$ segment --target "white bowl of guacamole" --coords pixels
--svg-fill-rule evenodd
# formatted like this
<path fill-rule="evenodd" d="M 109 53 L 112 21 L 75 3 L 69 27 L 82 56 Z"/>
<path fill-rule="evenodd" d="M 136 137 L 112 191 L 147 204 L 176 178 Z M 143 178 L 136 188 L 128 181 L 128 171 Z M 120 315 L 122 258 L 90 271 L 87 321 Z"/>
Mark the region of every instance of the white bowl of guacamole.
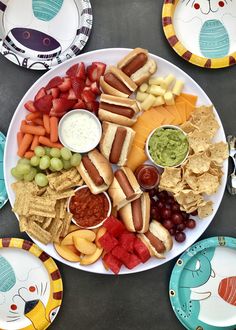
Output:
<path fill-rule="evenodd" d="M 172 125 L 163 125 L 153 130 L 148 137 L 146 144 L 146 151 L 147 155 L 152 162 L 156 165 L 162 168 L 169 167 L 177 167 L 181 165 L 185 161 L 188 156 L 189 152 L 189 144 L 187 134 L 180 128 L 176 126 Z"/>

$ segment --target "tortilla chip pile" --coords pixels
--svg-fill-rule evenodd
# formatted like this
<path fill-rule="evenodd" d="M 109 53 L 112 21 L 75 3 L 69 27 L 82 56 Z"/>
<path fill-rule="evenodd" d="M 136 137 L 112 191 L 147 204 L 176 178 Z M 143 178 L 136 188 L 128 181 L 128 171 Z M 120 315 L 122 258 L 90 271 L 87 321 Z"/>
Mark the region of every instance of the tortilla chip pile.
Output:
<path fill-rule="evenodd" d="M 189 120 L 180 127 L 188 134 L 190 149 L 189 156 L 184 164 L 177 168 L 165 168 L 160 181 L 160 190 L 165 190 L 173 194 L 176 200 L 181 205 L 181 210 L 191 213 L 197 210 L 199 218 L 204 218 L 210 215 L 213 211 L 213 205 L 212 201 L 205 199 L 206 195 L 212 195 L 216 192 L 220 184 L 223 173 L 221 169 L 224 160 L 228 158 L 228 148 L 227 144 L 223 142 L 213 143 L 212 140 L 216 133 L 219 127 L 218 123 L 213 112 L 213 106 L 208 107 L 204 106 L 195 109 Z"/>
<path fill-rule="evenodd" d="M 77 169 L 73 168 L 63 172 L 57 172 L 47 175 L 49 182 L 49 187 L 41 188 L 32 182 L 24 182 L 20 181 L 12 184 L 16 197 L 13 211 L 19 215 L 20 232 L 27 231 L 32 236 L 44 244 L 47 244 L 51 242 L 58 242 L 61 237 L 65 237 L 68 232 L 72 217 L 72 214 L 67 211 L 67 200 L 69 197 L 74 195 L 74 187 L 83 185 L 83 181 Z"/>

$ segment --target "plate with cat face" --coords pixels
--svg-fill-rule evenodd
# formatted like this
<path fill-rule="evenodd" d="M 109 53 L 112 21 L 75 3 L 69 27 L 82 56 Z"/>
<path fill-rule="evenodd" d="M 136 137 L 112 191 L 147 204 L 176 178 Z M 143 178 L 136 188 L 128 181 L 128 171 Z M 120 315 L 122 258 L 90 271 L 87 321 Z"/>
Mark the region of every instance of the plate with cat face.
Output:
<path fill-rule="evenodd" d="M 206 330 L 234 330 L 236 326 L 236 269 L 235 265 L 236 253 L 236 238 L 219 236 L 221 237 L 213 237 L 197 242 L 185 251 L 179 258 L 174 266 L 170 280 L 169 294 L 173 310 L 180 321 L 187 329 Z"/>
<path fill-rule="evenodd" d="M 43 330 L 49 327 L 55 318 L 60 308 L 62 302 L 63 286 L 60 273 L 54 261 L 49 256 L 33 243 L 22 239 L 14 238 L 2 238 L 0 241 L 0 276 L 1 280 L 0 285 L 0 328 L 7 330 L 16 329 L 23 330 Z"/>
<path fill-rule="evenodd" d="M 236 0 L 226 0 L 222 1 L 216 0 L 165 0 L 162 13 L 162 23 L 165 35 L 169 43 L 176 53 L 189 62 L 201 67 L 214 69 L 226 67 L 236 64 L 236 37 L 235 33 L 236 25 Z"/>
<path fill-rule="evenodd" d="M 85 45 L 89 37 L 92 27 L 93 18 L 90 0 L 15 0 L 2 0 L 0 3 L 0 53 L 15 64 L 29 69 L 42 70 L 49 69 L 65 61 L 78 55 Z"/>

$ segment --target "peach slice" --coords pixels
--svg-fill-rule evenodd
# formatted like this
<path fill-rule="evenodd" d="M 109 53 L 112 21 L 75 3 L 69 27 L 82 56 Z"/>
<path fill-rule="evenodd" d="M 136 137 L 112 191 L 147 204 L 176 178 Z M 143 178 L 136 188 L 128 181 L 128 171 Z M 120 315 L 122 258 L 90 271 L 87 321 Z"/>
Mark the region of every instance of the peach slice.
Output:
<path fill-rule="evenodd" d="M 104 227 L 100 227 L 98 231 L 96 236 L 95 243 L 98 248 L 101 248 L 101 243 L 100 245 L 99 240 L 106 232 L 106 228 Z"/>
<path fill-rule="evenodd" d="M 80 262 L 80 256 L 78 252 L 74 246 L 75 245 L 70 245 L 64 246 L 57 243 L 54 243 L 54 247 L 58 254 L 64 259 L 71 262 Z"/>
<path fill-rule="evenodd" d="M 102 255 L 103 249 L 99 248 L 96 248 L 95 252 L 93 254 L 81 256 L 81 259 L 80 264 L 83 265 L 89 265 L 97 261 L 100 257 Z"/>
<path fill-rule="evenodd" d="M 83 238 L 91 242 L 95 240 L 96 236 L 96 235 L 93 231 L 89 230 L 77 229 L 76 231 L 72 231 L 71 233 L 67 234 L 65 238 L 61 241 L 61 245 L 72 245 L 74 244 L 73 239 L 75 237 Z"/>
<path fill-rule="evenodd" d="M 95 253 L 96 249 L 96 245 L 93 243 L 84 238 L 78 237 L 79 236 L 74 236 L 73 239 L 74 244 L 77 250 L 82 253 L 87 255 L 91 255 Z"/>

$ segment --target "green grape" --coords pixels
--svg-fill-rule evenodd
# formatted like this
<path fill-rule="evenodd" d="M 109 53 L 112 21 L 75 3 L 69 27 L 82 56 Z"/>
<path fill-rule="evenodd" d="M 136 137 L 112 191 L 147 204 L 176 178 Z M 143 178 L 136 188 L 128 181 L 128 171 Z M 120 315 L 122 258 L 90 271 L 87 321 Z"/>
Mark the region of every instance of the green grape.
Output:
<path fill-rule="evenodd" d="M 37 146 L 34 150 L 35 155 L 39 157 L 43 157 L 45 154 L 45 149 L 43 147 L 39 146 Z"/>
<path fill-rule="evenodd" d="M 70 150 L 65 147 L 64 146 L 61 150 L 61 156 L 63 160 L 70 160 L 72 156 L 72 154 Z"/>
<path fill-rule="evenodd" d="M 64 160 L 63 158 L 63 167 L 65 170 L 69 170 L 72 166 L 70 160 Z"/>
<path fill-rule="evenodd" d="M 57 171 L 61 171 L 63 168 L 63 164 L 61 160 L 57 158 L 52 158 L 50 164 L 51 162 L 51 167 Z"/>
<path fill-rule="evenodd" d="M 13 175 L 16 179 L 23 180 L 23 175 L 20 175 L 18 172 L 16 167 L 12 168 L 11 171 L 12 177 Z"/>
<path fill-rule="evenodd" d="M 50 166 L 49 169 L 51 172 L 56 172 L 56 170 Z"/>
<path fill-rule="evenodd" d="M 39 167 L 41 170 L 45 170 L 50 167 L 50 157 L 45 155 L 46 156 L 43 156 L 40 160 Z"/>
<path fill-rule="evenodd" d="M 35 167 L 39 165 L 40 162 L 40 158 L 37 156 L 33 156 L 30 161 L 30 164 Z"/>
<path fill-rule="evenodd" d="M 73 154 L 70 160 L 71 161 L 71 165 L 74 167 L 79 165 L 81 161 L 81 155 L 77 153 Z"/>
<path fill-rule="evenodd" d="M 50 156 L 51 148 L 47 147 L 44 147 L 45 153 L 46 155 L 50 157 L 51 155 Z"/>
<path fill-rule="evenodd" d="M 19 175 L 25 175 L 29 173 L 32 167 L 28 164 L 18 164 L 16 167 L 16 169 Z"/>
<path fill-rule="evenodd" d="M 24 175 L 24 181 L 29 182 L 33 181 L 33 180 L 35 177 L 37 173 L 37 170 L 35 168 L 31 168 L 31 170 L 28 174 Z"/>
<path fill-rule="evenodd" d="M 56 148 L 52 148 L 50 152 L 50 156 L 54 158 L 60 158 L 61 156 L 61 154 L 60 149 Z"/>
<path fill-rule="evenodd" d="M 35 177 L 35 181 L 38 186 L 43 187 L 47 186 L 48 184 L 48 179 L 46 175 L 42 173 L 37 173 Z"/>
<path fill-rule="evenodd" d="M 20 164 L 25 164 L 23 165 L 27 164 L 25 165 L 30 165 L 30 160 L 25 158 L 22 158 L 18 160 L 17 164 L 19 165 Z"/>

